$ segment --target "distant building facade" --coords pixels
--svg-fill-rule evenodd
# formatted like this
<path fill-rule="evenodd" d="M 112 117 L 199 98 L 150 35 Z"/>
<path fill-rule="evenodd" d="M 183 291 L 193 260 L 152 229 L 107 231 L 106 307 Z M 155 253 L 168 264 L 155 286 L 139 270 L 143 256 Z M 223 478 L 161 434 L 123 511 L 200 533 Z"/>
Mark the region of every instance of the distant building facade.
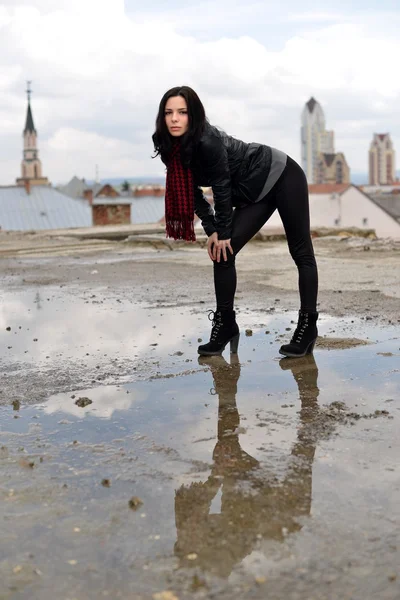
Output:
<path fill-rule="evenodd" d="M 310 220 L 311 230 L 322 228 L 333 229 L 337 231 L 346 231 L 347 228 L 370 229 L 375 231 L 377 237 L 400 240 L 400 219 L 390 212 L 373 198 L 364 192 L 358 187 L 352 184 L 314 184 L 309 186 L 310 210 Z M 282 222 L 279 214 L 276 210 L 266 224 L 265 228 L 282 228 Z"/>
<path fill-rule="evenodd" d="M 108 198 L 110 199 L 102 198 L 104 199 L 94 200 L 92 206 L 92 218 L 94 226 L 111 225 L 126 225 L 131 224 L 131 201 L 119 198 L 117 199 Z"/>
<path fill-rule="evenodd" d="M 160 185 L 138 185 L 133 188 L 133 197 L 144 197 L 148 196 L 157 197 L 165 197 L 165 187 Z"/>
<path fill-rule="evenodd" d="M 394 183 L 396 178 L 395 157 L 395 153 L 392 141 L 388 132 L 383 134 L 374 134 L 370 147 L 369 154 L 369 185 L 389 185 Z"/>
<path fill-rule="evenodd" d="M 317 182 L 319 156 L 321 153 L 326 154 L 334 154 L 334 132 L 325 130 L 325 117 L 321 106 L 312 96 L 304 107 L 301 118 L 301 156 L 302 168 L 306 174 L 309 185 Z"/>
<path fill-rule="evenodd" d="M 316 181 L 317 184 L 350 184 L 350 170 L 344 155 L 343 153 L 339 152 L 337 153 L 320 153 L 318 156 L 318 165 Z"/>
<path fill-rule="evenodd" d="M 50 185 L 48 179 L 42 175 L 42 167 L 37 146 L 37 133 L 34 124 L 30 100 L 31 90 L 28 83 L 27 96 L 28 94 L 28 102 L 25 126 L 23 133 L 24 146 L 23 147 L 23 159 L 21 165 L 21 177 L 16 180 L 17 185 L 21 186 L 46 185 Z"/>

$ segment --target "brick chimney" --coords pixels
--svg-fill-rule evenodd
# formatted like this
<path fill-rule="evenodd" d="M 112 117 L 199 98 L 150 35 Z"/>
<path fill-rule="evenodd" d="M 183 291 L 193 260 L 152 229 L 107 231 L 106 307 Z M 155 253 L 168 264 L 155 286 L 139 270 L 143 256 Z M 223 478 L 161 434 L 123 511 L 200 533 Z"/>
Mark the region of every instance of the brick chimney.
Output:
<path fill-rule="evenodd" d="M 89 205 L 92 205 L 93 203 L 93 190 L 91 189 L 87 189 L 85 190 L 84 191 L 84 198 L 88 201 Z"/>
<path fill-rule="evenodd" d="M 131 206 L 130 202 L 123 201 L 116 203 L 109 202 L 105 199 L 103 203 L 99 204 L 97 199 L 96 204 L 92 205 L 92 223 L 94 226 L 109 225 L 114 225 L 131 224 Z"/>
<path fill-rule="evenodd" d="M 29 179 L 24 179 L 24 184 L 25 190 L 28 195 L 30 195 L 31 188 L 31 184 Z"/>

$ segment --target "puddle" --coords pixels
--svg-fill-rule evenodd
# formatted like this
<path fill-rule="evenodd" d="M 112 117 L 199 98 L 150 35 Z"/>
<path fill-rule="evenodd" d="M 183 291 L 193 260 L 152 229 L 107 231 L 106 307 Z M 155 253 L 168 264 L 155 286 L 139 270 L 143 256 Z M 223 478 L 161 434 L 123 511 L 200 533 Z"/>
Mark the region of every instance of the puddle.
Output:
<path fill-rule="evenodd" d="M 3 364 L 35 365 L 35 369 L 46 369 L 50 363 L 61 367 L 66 360 L 81 363 L 90 368 L 100 362 L 102 368 L 108 363 L 122 359 L 140 363 L 140 359 L 157 357 L 162 358 L 164 365 L 166 357 L 183 353 L 188 361 L 196 360 L 196 349 L 199 337 L 206 338 L 209 333 L 206 307 L 202 312 L 185 307 L 170 307 L 155 300 L 154 306 L 144 306 L 135 298 L 122 300 L 106 288 L 98 290 L 94 293 L 78 293 L 71 298 L 67 291 L 49 286 L 44 291 L 4 294 L 0 309 L 0 343 Z M 320 348 L 339 348 L 356 346 L 360 344 L 383 341 L 391 337 L 400 338 L 399 328 L 383 328 L 370 322 L 351 319 L 336 319 L 322 315 L 319 322 Z M 288 340 L 294 328 L 297 315 L 293 313 L 282 314 L 271 309 L 262 314 L 239 312 L 238 317 L 242 327 L 241 350 L 250 353 L 253 338 L 244 338 L 244 328 L 251 328 L 252 332 L 264 335 L 262 354 L 268 358 L 273 350 L 278 357 L 277 351 L 282 340 Z M 269 351 L 268 345 L 274 346 Z"/>
<path fill-rule="evenodd" d="M 400 407 L 399 329 L 321 318 L 320 336 L 364 340 L 371 343 L 346 349 L 317 349 L 315 355 L 296 360 L 280 359 L 277 350 L 294 314 L 238 314 L 244 329 L 252 329 L 252 335 L 241 334 L 239 357 L 197 358 L 197 338 L 205 338 L 206 317 L 191 310 L 106 301 L 104 296 L 60 297 L 60 290 L 46 290 L 46 294 L 7 295 L 1 310 L 0 343 L 8 347 L 1 362 L 4 369 L 0 413 L 0 487 L 2 535 L 0 546 L 0 598 L 41 598 L 71 598 L 153 598 L 153 594 L 165 592 L 161 599 L 209 597 L 265 597 L 267 587 L 273 598 L 312 598 L 317 580 L 322 589 L 334 582 L 340 598 L 354 589 L 365 597 L 396 598 L 398 591 L 400 493 L 398 464 Z"/>

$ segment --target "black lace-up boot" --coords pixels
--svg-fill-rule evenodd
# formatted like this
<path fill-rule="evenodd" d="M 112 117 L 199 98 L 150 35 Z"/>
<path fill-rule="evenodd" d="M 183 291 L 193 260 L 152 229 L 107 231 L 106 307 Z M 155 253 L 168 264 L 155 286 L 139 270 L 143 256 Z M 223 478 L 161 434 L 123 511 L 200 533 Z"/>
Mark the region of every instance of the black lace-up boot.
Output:
<path fill-rule="evenodd" d="M 221 355 L 223 351 L 228 343 L 230 343 L 230 349 L 231 353 L 237 353 L 239 338 L 239 329 L 235 319 L 235 312 L 232 310 L 222 310 L 218 311 L 210 311 L 208 316 L 210 321 L 212 321 L 212 329 L 209 343 L 198 346 L 198 353 L 203 356 Z"/>
<path fill-rule="evenodd" d="M 283 355 L 289 357 L 300 357 L 312 353 L 318 334 L 316 323 L 318 318 L 318 312 L 309 312 L 300 310 L 299 313 L 298 323 L 290 343 L 282 346 L 279 351 Z"/>

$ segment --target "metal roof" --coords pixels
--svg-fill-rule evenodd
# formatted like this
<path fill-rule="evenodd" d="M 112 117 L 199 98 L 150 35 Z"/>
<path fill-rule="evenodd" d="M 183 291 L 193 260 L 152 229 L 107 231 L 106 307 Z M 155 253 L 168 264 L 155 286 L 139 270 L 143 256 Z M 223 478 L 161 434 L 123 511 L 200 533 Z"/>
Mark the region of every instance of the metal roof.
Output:
<path fill-rule="evenodd" d="M 32 186 L 29 195 L 23 186 L 13 186 L 11 187 L 0 187 L 0 226 L 2 230 L 40 230 L 79 227 L 90 227 L 92 223 L 92 215 L 91 208 L 85 200 L 72 199 L 49 186 Z"/>
<path fill-rule="evenodd" d="M 131 198 L 131 222 L 134 224 L 157 223 L 160 219 L 164 217 L 165 209 L 164 197 L 153 197 L 149 197 L 135 198 Z"/>
<path fill-rule="evenodd" d="M 79 179 L 76 175 L 65 185 L 59 186 L 58 189 L 61 193 L 68 196 L 72 198 L 82 198 L 84 192 L 86 188 L 86 184 L 84 179 Z"/>
<path fill-rule="evenodd" d="M 369 193 L 369 195 L 373 201 L 394 218 L 400 222 L 400 194 L 373 194 Z"/>
<path fill-rule="evenodd" d="M 92 205 L 128 205 L 132 204 L 132 199 L 127 197 L 123 197 L 117 196 L 119 197 L 98 196 L 93 200 Z"/>
<path fill-rule="evenodd" d="M 11 186 L 9 187 L 0 187 L 0 228 L 5 231 L 10 230 L 22 231 L 54 229 L 92 226 L 92 209 L 86 199 L 74 199 L 49 186 L 32 186 L 29 195 L 23 186 Z M 135 224 L 158 223 L 164 216 L 165 210 L 164 197 L 125 198 L 107 198 L 94 200 L 93 204 L 131 204 L 131 222 Z"/>

